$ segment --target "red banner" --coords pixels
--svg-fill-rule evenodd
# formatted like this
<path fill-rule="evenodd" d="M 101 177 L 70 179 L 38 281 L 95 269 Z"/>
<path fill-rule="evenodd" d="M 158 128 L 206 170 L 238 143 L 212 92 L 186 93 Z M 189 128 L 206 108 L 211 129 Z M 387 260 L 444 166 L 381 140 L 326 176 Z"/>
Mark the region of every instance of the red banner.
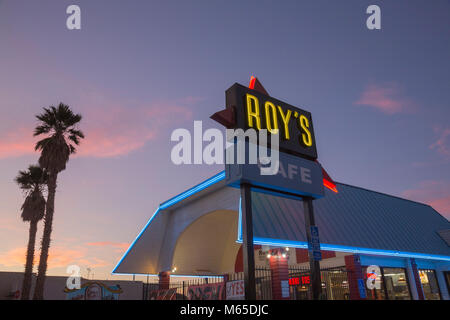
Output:
<path fill-rule="evenodd" d="M 225 300 L 225 295 L 224 282 L 219 282 L 221 283 L 216 283 L 199 285 L 189 286 L 188 289 L 188 300 Z"/>

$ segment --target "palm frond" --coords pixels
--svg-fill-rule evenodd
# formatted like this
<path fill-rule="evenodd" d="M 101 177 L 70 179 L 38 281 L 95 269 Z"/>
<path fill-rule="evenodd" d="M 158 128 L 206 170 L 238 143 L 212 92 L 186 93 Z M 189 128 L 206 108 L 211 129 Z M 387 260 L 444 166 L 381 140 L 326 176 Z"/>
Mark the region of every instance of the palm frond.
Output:
<path fill-rule="evenodd" d="M 46 124 L 42 125 L 40 125 L 35 128 L 33 136 L 37 136 L 41 134 L 45 134 L 51 132 L 52 128 L 52 127 Z"/>
<path fill-rule="evenodd" d="M 75 129 L 69 129 L 68 132 L 72 135 L 74 135 L 80 138 L 85 138 L 84 133 L 82 131 Z"/>
<path fill-rule="evenodd" d="M 71 144 L 69 144 L 70 152 L 70 154 L 75 154 L 76 152 L 76 148 Z"/>
<path fill-rule="evenodd" d="M 47 137 L 49 138 L 45 138 L 37 142 L 35 146 L 35 151 L 42 150 L 52 141 L 52 137 Z"/>
<path fill-rule="evenodd" d="M 23 190 L 27 191 L 33 189 L 37 189 L 42 190 L 45 185 L 47 184 L 48 180 L 48 173 L 41 169 L 41 167 L 34 165 L 30 165 L 26 171 L 20 171 L 14 180 L 19 186 Z"/>
<path fill-rule="evenodd" d="M 44 108 L 42 113 L 35 117 L 41 122 L 35 129 L 34 134 L 35 136 L 48 134 L 47 136 L 36 143 L 34 150 L 41 151 L 41 156 L 38 163 L 44 168 L 48 170 L 58 170 L 58 172 L 65 169 L 65 165 L 69 159 L 69 155 L 76 152 L 75 146 L 79 145 L 81 140 L 85 137 L 82 131 L 75 127 L 81 121 L 82 117 L 80 114 L 74 114 L 68 105 L 60 102 L 57 107 L 51 106 Z"/>
<path fill-rule="evenodd" d="M 44 215 L 45 211 L 46 202 L 44 196 L 43 198 L 42 192 L 38 189 L 34 189 L 26 198 L 21 208 L 22 212 L 21 216 L 24 221 L 38 221 L 42 219 Z"/>
<path fill-rule="evenodd" d="M 74 135 L 70 135 L 69 134 L 68 139 L 74 143 L 76 144 L 74 145 L 79 145 L 80 139 L 79 140 L 78 136 Z"/>

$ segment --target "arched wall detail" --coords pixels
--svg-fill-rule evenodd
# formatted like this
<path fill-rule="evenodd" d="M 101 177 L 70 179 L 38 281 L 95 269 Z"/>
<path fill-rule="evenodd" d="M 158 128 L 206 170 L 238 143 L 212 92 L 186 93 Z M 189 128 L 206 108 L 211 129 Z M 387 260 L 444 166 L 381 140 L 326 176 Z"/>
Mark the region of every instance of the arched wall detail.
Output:
<path fill-rule="evenodd" d="M 179 235 L 173 248 L 172 263 L 172 268 L 176 267 L 176 273 L 186 275 L 205 275 L 212 274 L 217 275 L 234 272 L 235 266 L 235 260 L 240 244 L 236 243 L 238 223 L 238 212 L 233 210 L 216 210 L 202 215 L 189 224 L 184 229 Z"/>

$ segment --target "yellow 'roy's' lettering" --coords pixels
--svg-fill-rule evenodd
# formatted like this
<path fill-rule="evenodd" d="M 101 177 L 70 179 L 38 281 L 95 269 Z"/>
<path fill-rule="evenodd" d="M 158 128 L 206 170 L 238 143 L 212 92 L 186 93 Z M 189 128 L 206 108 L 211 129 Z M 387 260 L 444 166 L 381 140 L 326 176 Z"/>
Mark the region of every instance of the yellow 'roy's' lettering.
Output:
<path fill-rule="evenodd" d="M 299 120 L 300 125 L 304 133 L 302 133 L 302 140 L 305 145 L 309 147 L 312 146 L 312 139 L 311 134 L 309 130 L 309 121 L 304 115 L 300 115 Z"/>
<path fill-rule="evenodd" d="M 265 101 L 265 106 L 266 126 L 268 131 L 272 134 L 277 134 L 278 132 L 277 110 L 274 104 L 269 101 Z M 273 121 L 273 125 L 272 127 L 272 123 Z"/>
<path fill-rule="evenodd" d="M 260 114 L 259 103 L 258 99 L 254 96 L 249 94 L 246 95 L 247 101 L 247 111 L 248 123 L 249 127 L 254 127 L 253 123 L 253 119 L 255 120 L 257 129 L 260 130 L 261 128 Z M 253 101 L 254 108 L 252 111 L 252 102 Z"/>
<path fill-rule="evenodd" d="M 289 140 L 290 139 L 289 128 L 289 122 L 292 112 L 292 111 L 288 109 L 286 114 L 284 114 L 282 109 L 279 105 L 278 107 L 284 126 L 284 131 L 285 139 Z"/>
<path fill-rule="evenodd" d="M 299 129 L 302 131 L 299 141 L 303 146 L 310 147 L 313 145 L 312 135 L 310 129 L 310 124 L 308 118 L 304 115 L 298 113 L 286 108 L 285 112 L 281 106 L 275 106 L 275 104 L 267 100 L 264 104 L 264 110 L 265 126 L 271 134 L 278 134 L 280 125 L 284 129 L 283 132 L 284 132 L 283 136 L 286 140 L 290 140 L 289 123 L 293 114 L 295 118 L 298 118 Z M 250 94 L 246 94 L 246 99 L 247 119 L 248 127 L 254 128 L 261 131 L 261 117 L 260 106 L 258 98 Z M 278 118 L 281 118 L 282 123 L 278 123 Z M 278 117 L 279 112 L 280 117 Z"/>

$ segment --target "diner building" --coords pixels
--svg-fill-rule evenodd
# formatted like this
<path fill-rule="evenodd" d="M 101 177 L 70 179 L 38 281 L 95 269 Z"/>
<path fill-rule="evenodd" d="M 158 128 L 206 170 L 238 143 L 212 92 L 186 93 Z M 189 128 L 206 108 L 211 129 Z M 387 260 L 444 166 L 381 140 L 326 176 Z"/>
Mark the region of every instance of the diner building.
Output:
<path fill-rule="evenodd" d="M 320 262 L 323 299 L 407 299 L 424 300 L 449 299 L 450 269 L 450 222 L 429 205 L 337 182 L 337 193 L 326 188 L 324 197 L 313 201 L 316 224 L 319 228 L 322 257 Z M 226 185 L 224 171 L 160 204 L 114 269 L 112 274 L 159 275 L 161 288 L 168 288 L 177 276 L 186 275 L 199 277 L 222 276 L 226 280 L 243 271 L 240 189 Z M 302 199 L 280 197 L 255 188 L 252 193 L 253 226 L 258 297 L 272 299 L 308 299 L 310 295 L 310 283 L 309 264 Z M 259 276 L 266 269 L 267 277 Z"/>

